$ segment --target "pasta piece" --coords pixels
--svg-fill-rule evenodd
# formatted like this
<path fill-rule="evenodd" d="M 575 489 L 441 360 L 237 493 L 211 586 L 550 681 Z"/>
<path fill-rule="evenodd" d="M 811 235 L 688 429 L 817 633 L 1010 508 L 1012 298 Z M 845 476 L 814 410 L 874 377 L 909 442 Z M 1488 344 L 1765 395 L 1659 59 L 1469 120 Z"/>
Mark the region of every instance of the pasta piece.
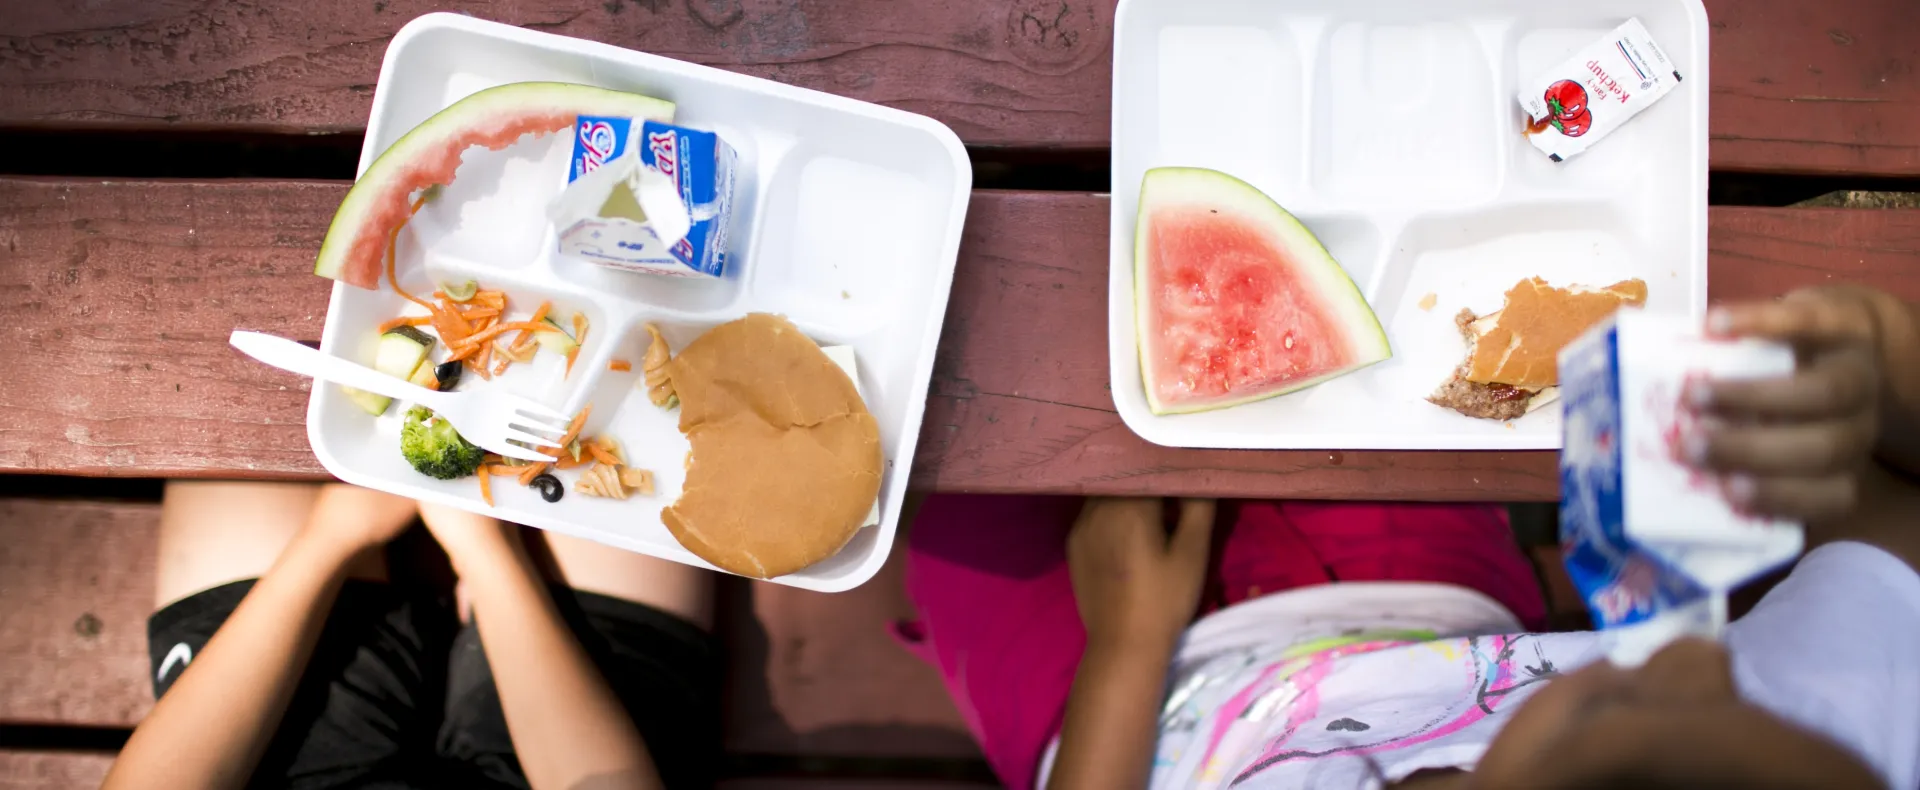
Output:
<path fill-rule="evenodd" d="M 635 492 L 643 496 L 652 496 L 655 492 L 653 476 L 650 471 L 601 462 L 595 464 L 587 470 L 575 484 L 575 490 L 584 495 L 625 500 Z"/>
<path fill-rule="evenodd" d="M 628 468 L 621 470 L 619 474 L 621 482 L 637 491 L 641 496 L 652 496 L 655 492 L 652 472 L 647 470 Z"/>
<path fill-rule="evenodd" d="M 628 494 L 627 489 L 620 477 L 617 467 L 602 463 L 598 463 L 587 469 L 575 483 L 575 490 L 583 495 L 606 498 L 626 499 Z"/>
<path fill-rule="evenodd" d="M 649 323 L 645 327 L 651 338 L 642 362 L 643 382 L 646 387 L 650 401 L 656 405 L 665 408 L 672 408 L 678 405 L 678 399 L 666 374 L 665 367 L 671 357 L 671 350 L 655 324 Z"/>

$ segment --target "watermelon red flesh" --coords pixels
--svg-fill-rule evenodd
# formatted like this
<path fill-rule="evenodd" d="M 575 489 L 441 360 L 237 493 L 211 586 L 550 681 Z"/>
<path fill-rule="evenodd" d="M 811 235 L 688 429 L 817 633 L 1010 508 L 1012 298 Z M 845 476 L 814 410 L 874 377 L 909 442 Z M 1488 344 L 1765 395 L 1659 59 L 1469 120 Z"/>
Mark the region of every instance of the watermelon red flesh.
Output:
<path fill-rule="evenodd" d="M 1150 297 L 1154 300 L 1148 323 L 1155 369 L 1171 373 L 1153 382 L 1162 403 L 1207 402 L 1341 369 L 1355 361 L 1352 351 L 1343 343 L 1323 342 L 1332 335 L 1317 294 L 1301 285 L 1288 252 L 1272 245 L 1262 234 L 1217 214 L 1189 209 L 1168 211 L 1154 217 L 1149 244 L 1154 259 L 1149 272 Z"/>
<path fill-rule="evenodd" d="M 410 219 L 410 197 L 417 191 L 451 182 L 465 152 L 474 145 L 497 151 L 530 134 L 538 135 L 566 130 L 579 115 L 598 115 L 672 121 L 674 104 L 636 94 L 565 83 L 529 82 L 499 86 L 477 92 L 440 111 L 396 141 L 366 169 L 343 200 L 323 242 L 314 273 L 370 289 L 378 286 L 391 233 Z"/>
<path fill-rule="evenodd" d="M 1150 406 L 1157 413 L 1186 412 L 1222 407 L 1297 390 L 1385 359 L 1390 353 L 1376 317 L 1342 270 L 1303 226 L 1251 186 L 1218 172 L 1184 168 L 1164 168 L 1149 172 L 1143 191 L 1136 259 L 1142 370 Z"/>

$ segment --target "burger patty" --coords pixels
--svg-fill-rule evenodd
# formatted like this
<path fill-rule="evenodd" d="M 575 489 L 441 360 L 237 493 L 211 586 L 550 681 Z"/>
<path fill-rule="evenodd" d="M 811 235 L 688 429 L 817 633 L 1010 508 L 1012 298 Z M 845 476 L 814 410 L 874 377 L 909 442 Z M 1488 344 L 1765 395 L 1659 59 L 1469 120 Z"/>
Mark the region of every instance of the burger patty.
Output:
<path fill-rule="evenodd" d="M 1463 379 L 1457 370 L 1454 375 L 1426 398 L 1429 402 L 1451 409 L 1470 417 L 1505 421 L 1519 418 L 1527 413 L 1527 408 L 1535 393 L 1508 385 L 1471 382 Z"/>

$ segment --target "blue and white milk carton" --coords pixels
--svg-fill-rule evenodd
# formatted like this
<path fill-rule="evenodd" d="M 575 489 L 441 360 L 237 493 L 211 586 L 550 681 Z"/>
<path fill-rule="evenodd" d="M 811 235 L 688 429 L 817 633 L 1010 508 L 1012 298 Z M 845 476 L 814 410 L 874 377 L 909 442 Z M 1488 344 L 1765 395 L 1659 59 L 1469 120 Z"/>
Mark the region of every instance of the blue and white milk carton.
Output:
<path fill-rule="evenodd" d="M 715 134 L 649 120 L 580 116 L 575 125 L 568 186 L 547 210 L 557 232 L 559 252 L 599 264 L 631 271 L 687 277 L 722 277 L 725 273 L 737 160 L 736 151 Z"/>
<path fill-rule="evenodd" d="M 1681 402 L 1689 380 L 1783 377 L 1795 369 L 1791 350 L 1775 342 L 1708 340 L 1692 321 L 1625 309 L 1571 343 L 1558 355 L 1564 437 L 1560 466 L 1562 488 L 1560 537 L 1570 578 L 1585 599 L 1597 626 L 1607 634 L 1609 655 L 1615 663 L 1635 666 L 1672 639 L 1688 634 L 1716 637 L 1727 621 L 1726 596 L 1732 589 L 1791 562 L 1802 551 L 1804 535 L 1801 524 L 1743 515 L 1728 505 L 1717 480 L 1683 463 L 1684 446 L 1701 430 L 1697 416 Z"/>

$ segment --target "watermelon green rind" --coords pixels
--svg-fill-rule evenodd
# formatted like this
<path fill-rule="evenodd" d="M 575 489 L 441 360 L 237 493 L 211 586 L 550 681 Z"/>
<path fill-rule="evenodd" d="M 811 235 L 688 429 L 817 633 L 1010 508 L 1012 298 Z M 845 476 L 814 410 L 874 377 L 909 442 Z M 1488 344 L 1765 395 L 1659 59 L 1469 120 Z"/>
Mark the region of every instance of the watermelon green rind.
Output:
<path fill-rule="evenodd" d="M 1143 385 L 1150 410 L 1157 415 L 1188 413 L 1226 408 L 1275 397 L 1308 388 L 1392 357 L 1387 334 L 1357 285 L 1319 241 L 1299 220 L 1260 190 L 1234 176 L 1211 169 L 1183 167 L 1164 167 L 1148 170 L 1142 182 L 1134 251 L 1136 324 Z M 1355 364 L 1315 377 L 1239 397 L 1174 404 L 1163 403 L 1153 390 L 1154 368 L 1147 338 L 1152 324 L 1148 277 L 1150 217 L 1156 209 L 1197 203 L 1238 216 L 1276 235 L 1280 247 L 1301 258 L 1295 271 L 1311 278 L 1324 306 L 1334 311 L 1337 324 L 1351 330 L 1347 338 Z"/>
<path fill-rule="evenodd" d="M 528 134 L 546 134 L 568 129 L 580 114 L 672 121 L 675 104 L 637 94 L 575 84 L 551 82 L 521 82 L 481 90 L 450 105 L 406 133 L 376 159 L 356 181 L 340 205 L 324 239 L 313 272 L 365 288 L 377 287 L 390 233 L 409 219 L 409 199 L 415 191 L 450 182 L 459 166 L 461 155 L 474 144 L 498 151 Z"/>

